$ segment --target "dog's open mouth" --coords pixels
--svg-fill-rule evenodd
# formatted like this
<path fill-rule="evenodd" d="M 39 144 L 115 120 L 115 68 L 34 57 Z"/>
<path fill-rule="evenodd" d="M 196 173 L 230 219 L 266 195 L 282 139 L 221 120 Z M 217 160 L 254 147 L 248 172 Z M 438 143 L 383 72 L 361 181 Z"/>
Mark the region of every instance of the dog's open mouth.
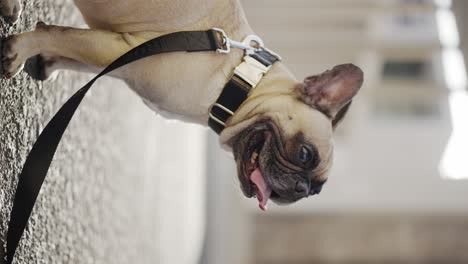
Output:
<path fill-rule="evenodd" d="M 246 175 L 250 181 L 251 189 L 255 191 L 255 195 L 259 202 L 259 206 L 262 210 L 267 211 L 267 203 L 272 193 L 272 189 L 271 188 L 266 181 L 264 176 L 260 168 L 258 159 L 261 151 L 265 142 L 265 138 L 267 137 L 267 132 L 261 133 L 262 132 L 255 134 L 251 140 L 252 148 L 248 153 L 251 152 L 250 157 L 250 162 L 244 163 L 245 167 Z"/>
<path fill-rule="evenodd" d="M 248 197 L 255 197 L 258 199 L 260 210 L 267 211 L 267 204 L 270 198 L 273 198 L 278 196 L 272 189 L 269 184 L 266 175 L 263 174 L 260 164 L 260 157 L 266 143 L 266 142 L 270 140 L 272 136 L 270 130 L 262 130 L 253 132 L 250 136 L 250 138 L 247 142 L 246 151 L 244 152 L 243 163 L 243 173 L 241 181 L 244 194 Z"/>

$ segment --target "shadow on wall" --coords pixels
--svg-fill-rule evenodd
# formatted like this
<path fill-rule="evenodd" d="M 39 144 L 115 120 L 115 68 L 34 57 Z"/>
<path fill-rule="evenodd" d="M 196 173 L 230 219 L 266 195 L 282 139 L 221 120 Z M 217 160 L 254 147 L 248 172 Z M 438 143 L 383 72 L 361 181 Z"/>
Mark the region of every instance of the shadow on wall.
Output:
<path fill-rule="evenodd" d="M 86 98 L 75 116 L 63 138 L 39 196 L 16 256 L 16 263 L 130 263 L 136 260 L 140 263 L 196 263 L 200 250 L 204 224 L 204 160 L 205 130 L 198 127 L 173 122 L 169 123 L 157 117 L 121 82 L 105 78 L 97 84 Z M 90 75 L 62 72 L 55 81 L 36 82 L 23 73 L 11 80 L 0 80 L 0 241 L 4 248 L 9 216 L 18 176 L 29 150 L 41 130 L 66 99 L 89 79 Z M 33 29 L 37 21 L 63 25 L 84 26 L 70 0 L 24 1 L 25 11 L 20 21 L 12 28 L 0 22 L 2 36 Z"/>

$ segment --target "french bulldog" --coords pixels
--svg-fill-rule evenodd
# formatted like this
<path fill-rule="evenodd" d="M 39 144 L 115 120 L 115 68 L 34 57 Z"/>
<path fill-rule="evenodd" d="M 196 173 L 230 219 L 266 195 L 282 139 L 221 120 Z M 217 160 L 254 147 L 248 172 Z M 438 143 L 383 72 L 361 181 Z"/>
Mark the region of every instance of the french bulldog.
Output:
<path fill-rule="evenodd" d="M 352 100 L 363 83 L 363 72 L 354 64 L 343 64 L 299 82 L 281 62 L 276 62 L 264 76 L 256 88 L 250 91 L 248 97 L 228 121 L 220 136 L 220 145 L 234 153 L 241 189 L 247 198 L 257 197 L 260 208 L 265 209 L 269 199 L 278 204 L 288 204 L 319 193 L 327 179 L 333 159 L 333 131 L 348 110 Z M 44 80 L 54 75 L 57 70 L 68 69 L 87 72 L 98 72 L 125 52 L 150 39 L 176 31 L 203 30 L 221 27 L 231 39 L 240 40 L 254 32 L 249 25 L 239 0 L 73 0 L 90 29 L 82 29 L 51 25 L 40 22 L 34 31 L 21 33 L 7 37 L 3 42 L 1 53 L 2 73 L 4 78 L 12 78 L 22 70 L 27 59 L 34 58 L 34 65 L 27 71 L 33 78 Z M 216 101 L 233 70 L 243 60 L 243 51 L 234 49 L 228 54 L 218 54 L 214 52 L 177 52 L 145 58 L 112 72 L 112 76 L 122 79 L 138 94 L 149 107 L 166 117 L 206 125 L 210 108 Z M 21 3 L 17 0 L 0 0 L 0 13 L 13 24 L 21 14 Z"/>

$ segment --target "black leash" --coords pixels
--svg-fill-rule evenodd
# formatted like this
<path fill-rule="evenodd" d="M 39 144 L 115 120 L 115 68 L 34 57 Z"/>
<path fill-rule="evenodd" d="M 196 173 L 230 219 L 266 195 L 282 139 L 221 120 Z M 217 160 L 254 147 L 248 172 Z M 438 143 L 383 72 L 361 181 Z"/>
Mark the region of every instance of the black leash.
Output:
<path fill-rule="evenodd" d="M 191 52 L 202 51 L 215 51 L 224 49 L 226 45 L 225 40 L 219 30 L 213 29 L 205 31 L 198 31 L 176 32 L 153 39 L 138 46 L 129 51 L 117 59 L 113 62 L 77 92 L 64 104 L 47 125 L 39 136 L 32 148 L 27 158 L 22 171 L 20 174 L 9 223 L 7 239 L 7 264 L 11 264 L 20 240 L 25 228 L 40 190 L 43 183 L 60 140 L 72 117 L 87 92 L 98 78 L 120 67 L 135 61 L 146 57 L 168 52 L 185 51 Z"/>

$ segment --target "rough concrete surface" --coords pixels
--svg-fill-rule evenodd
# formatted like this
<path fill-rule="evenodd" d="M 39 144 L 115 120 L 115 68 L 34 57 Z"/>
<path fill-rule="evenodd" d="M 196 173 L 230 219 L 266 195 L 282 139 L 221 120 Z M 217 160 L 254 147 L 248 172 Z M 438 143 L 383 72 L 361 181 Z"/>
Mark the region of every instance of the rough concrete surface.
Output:
<path fill-rule="evenodd" d="M 196 263 L 203 235 L 203 213 L 204 131 L 198 127 L 166 122 L 147 109 L 141 102 L 123 83 L 106 77 L 97 84 L 85 99 L 65 133 L 35 206 L 26 231 L 21 240 L 15 263 Z M 24 73 L 11 80 L 0 80 L 0 246 L 0 264 L 3 258 L 8 222 L 18 176 L 29 149 L 41 130 L 65 100 L 89 79 L 91 75 L 68 72 L 61 72 L 55 81 L 36 82 Z M 20 21 L 13 28 L 0 21 L 2 36 L 33 29 L 37 21 L 44 21 L 51 24 L 84 26 L 78 13 L 70 0 L 28 0 L 23 2 L 25 9 Z"/>

